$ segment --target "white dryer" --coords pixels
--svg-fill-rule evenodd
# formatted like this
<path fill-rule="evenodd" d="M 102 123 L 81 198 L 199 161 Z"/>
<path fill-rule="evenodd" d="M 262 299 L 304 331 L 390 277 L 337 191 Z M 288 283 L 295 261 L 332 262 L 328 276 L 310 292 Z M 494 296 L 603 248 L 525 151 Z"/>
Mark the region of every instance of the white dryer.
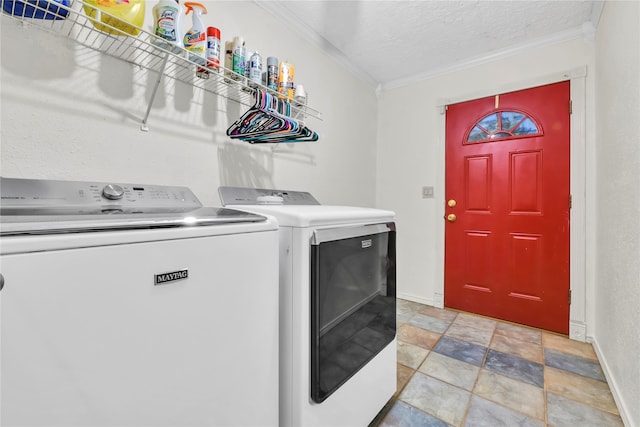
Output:
<path fill-rule="evenodd" d="M 233 187 L 220 187 L 219 192 L 223 206 L 276 217 L 280 230 L 280 425 L 296 427 L 367 426 L 392 397 L 396 389 L 396 323 L 395 214 L 391 211 L 353 207 L 320 205 L 309 193 L 303 192 Z"/>
<path fill-rule="evenodd" d="M 0 424 L 39 426 L 278 426 L 278 231 L 276 222 L 266 217 L 222 208 L 203 208 L 191 190 L 183 187 L 10 179 L 1 179 L 2 209 L 0 219 L 1 340 L 0 365 Z"/>

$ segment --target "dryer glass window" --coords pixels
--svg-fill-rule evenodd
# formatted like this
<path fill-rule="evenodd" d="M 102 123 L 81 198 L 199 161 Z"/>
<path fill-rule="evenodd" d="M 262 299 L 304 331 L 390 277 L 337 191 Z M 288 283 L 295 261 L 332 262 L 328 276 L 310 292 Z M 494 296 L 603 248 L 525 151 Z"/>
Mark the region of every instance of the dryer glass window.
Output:
<path fill-rule="evenodd" d="M 335 239 L 312 244 L 311 284 L 312 288 L 311 305 L 311 395 L 314 402 L 322 402 L 371 360 L 394 339 L 396 331 L 395 241 L 394 224 L 386 224 L 384 232 Z M 345 231 L 341 229 L 338 235 Z"/>

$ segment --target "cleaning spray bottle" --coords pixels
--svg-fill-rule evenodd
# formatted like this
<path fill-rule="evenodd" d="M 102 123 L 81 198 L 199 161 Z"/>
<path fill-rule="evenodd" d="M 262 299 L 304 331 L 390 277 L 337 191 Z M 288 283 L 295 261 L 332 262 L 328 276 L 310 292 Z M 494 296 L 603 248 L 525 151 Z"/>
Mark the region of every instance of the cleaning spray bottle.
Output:
<path fill-rule="evenodd" d="M 153 7 L 154 23 L 154 32 L 156 37 L 152 42 L 161 47 L 177 53 L 181 51 L 183 47 L 183 40 L 178 34 L 180 30 L 181 19 L 183 12 L 178 0 L 161 0 Z"/>
<path fill-rule="evenodd" d="M 192 2 L 185 2 L 184 5 L 186 9 L 186 16 L 193 10 L 192 22 L 192 26 L 184 36 L 184 47 L 189 53 L 189 60 L 202 65 L 206 65 L 206 56 L 207 42 L 206 29 L 202 21 L 201 16 L 203 14 L 207 14 L 207 10 L 205 6 L 200 3 Z"/>

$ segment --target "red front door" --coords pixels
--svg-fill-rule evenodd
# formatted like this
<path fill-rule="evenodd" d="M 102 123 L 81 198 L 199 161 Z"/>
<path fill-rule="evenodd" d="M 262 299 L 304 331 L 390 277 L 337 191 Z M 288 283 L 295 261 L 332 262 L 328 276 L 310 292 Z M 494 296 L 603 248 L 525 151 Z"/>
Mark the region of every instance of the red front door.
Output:
<path fill-rule="evenodd" d="M 567 334 L 569 326 L 569 217 L 570 201 L 569 184 L 570 132 L 569 104 L 570 85 L 567 81 L 452 105 L 446 111 L 446 157 L 445 306 Z"/>

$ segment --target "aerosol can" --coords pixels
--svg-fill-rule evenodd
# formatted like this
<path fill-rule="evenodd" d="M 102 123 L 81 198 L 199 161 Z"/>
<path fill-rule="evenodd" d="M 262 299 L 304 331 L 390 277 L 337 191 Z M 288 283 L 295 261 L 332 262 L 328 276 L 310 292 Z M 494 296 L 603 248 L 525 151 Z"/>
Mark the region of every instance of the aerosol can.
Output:
<path fill-rule="evenodd" d="M 255 88 L 262 84 L 262 58 L 258 51 L 257 51 L 252 54 L 250 59 L 248 85 Z"/>
<path fill-rule="evenodd" d="M 233 39 L 232 62 L 232 70 L 234 73 L 231 77 L 235 80 L 244 81 L 245 67 L 245 56 L 246 54 L 244 38 L 237 36 Z"/>
<path fill-rule="evenodd" d="M 204 79 L 208 79 L 211 73 L 218 73 L 220 68 L 220 31 L 217 27 L 207 27 L 207 32 L 206 67 L 197 67 L 196 76 Z"/>

